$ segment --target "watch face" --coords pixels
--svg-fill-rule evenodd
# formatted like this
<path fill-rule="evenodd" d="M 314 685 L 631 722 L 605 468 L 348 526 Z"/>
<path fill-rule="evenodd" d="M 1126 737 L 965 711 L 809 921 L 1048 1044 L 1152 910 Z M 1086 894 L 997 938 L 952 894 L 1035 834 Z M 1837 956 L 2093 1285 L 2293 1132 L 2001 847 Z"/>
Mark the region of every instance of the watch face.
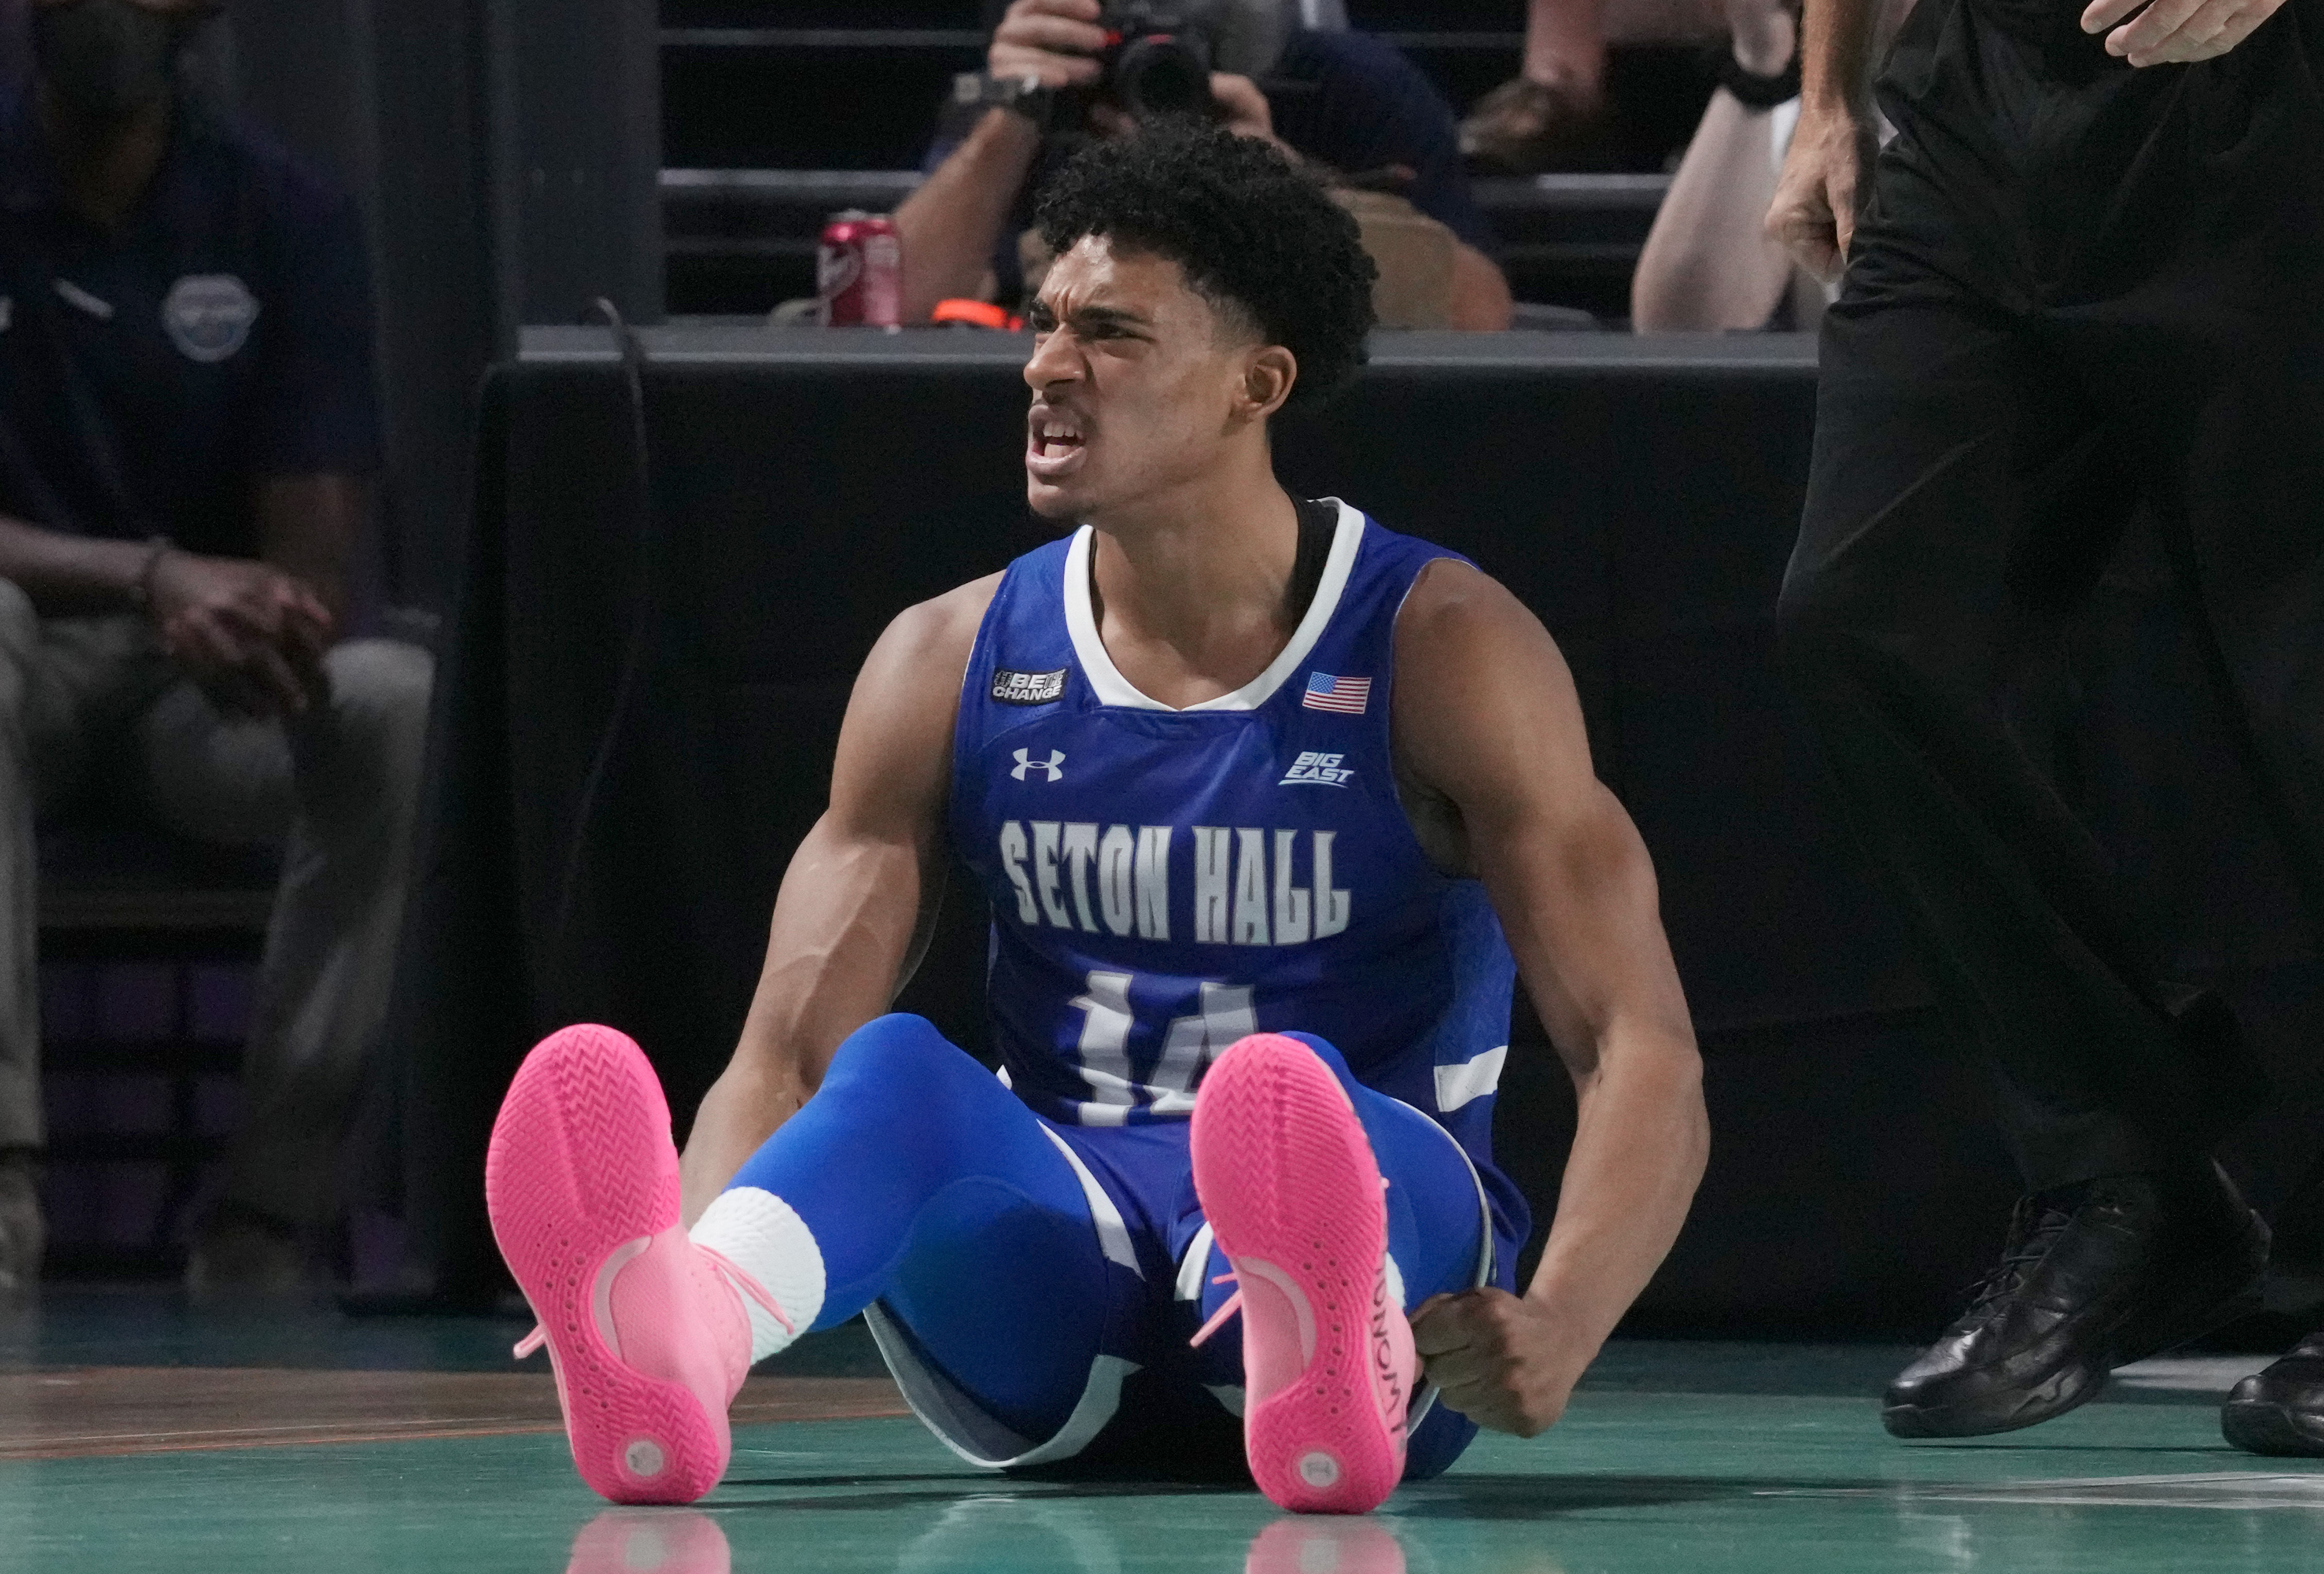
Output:
<path fill-rule="evenodd" d="M 996 77 L 982 73 L 964 73 L 954 78 L 953 97 L 957 104 L 1012 106 L 1027 99 L 1037 98 L 1042 91 L 1038 77 L 1030 73 L 1019 77 Z"/>

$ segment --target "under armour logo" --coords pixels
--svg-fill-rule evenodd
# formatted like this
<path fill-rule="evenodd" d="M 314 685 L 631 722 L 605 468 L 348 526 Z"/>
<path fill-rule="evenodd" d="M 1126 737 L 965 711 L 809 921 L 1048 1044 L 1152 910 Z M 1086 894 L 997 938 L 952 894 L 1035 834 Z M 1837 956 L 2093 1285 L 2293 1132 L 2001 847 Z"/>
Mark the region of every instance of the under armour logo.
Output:
<path fill-rule="evenodd" d="M 1014 751 L 1016 765 L 1010 774 L 1016 780 L 1026 780 L 1028 770 L 1046 772 L 1047 781 L 1054 782 L 1061 778 L 1064 773 L 1062 768 L 1065 757 L 1061 751 L 1052 750 L 1047 762 L 1030 759 L 1028 750 L 1020 748 Z"/>

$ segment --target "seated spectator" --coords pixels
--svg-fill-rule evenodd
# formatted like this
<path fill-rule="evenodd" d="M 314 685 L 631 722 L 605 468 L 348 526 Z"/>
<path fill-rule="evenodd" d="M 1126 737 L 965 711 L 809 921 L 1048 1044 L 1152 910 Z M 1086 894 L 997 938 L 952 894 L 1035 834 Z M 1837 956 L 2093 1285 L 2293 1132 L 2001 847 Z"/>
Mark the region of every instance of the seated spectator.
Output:
<path fill-rule="evenodd" d="M 1659 209 L 1633 276 L 1632 325 L 1638 333 L 1812 328 L 1820 319 L 1825 298 L 1821 285 L 1798 268 L 1783 245 L 1765 234 L 1763 225 L 1798 115 L 1797 22 L 1784 0 L 1729 0 L 1733 31 L 1721 83 L 1715 90 Z"/>
<path fill-rule="evenodd" d="M 188 1275 L 198 1291 L 283 1291 L 303 1280 L 308 1235 L 331 1216 L 337 1161 L 364 1053 L 382 1019 L 403 901 L 430 677 L 428 655 L 408 644 L 341 638 L 378 448 L 365 248 L 350 200 L 250 130 L 228 124 L 180 85 L 180 67 L 216 11 L 214 0 L 33 0 L 33 87 L 0 103 L 0 1283 L 21 1288 L 37 1277 L 43 1235 L 31 1179 L 41 1142 L 34 819 L 88 791 L 135 805 L 174 830 L 218 843 L 281 843 L 286 862 L 260 973 L 244 1077 L 248 1116 L 232 1147 L 223 1199 L 198 1228 Z"/>
<path fill-rule="evenodd" d="M 1734 32 L 1718 87 L 1680 163 L 1646 244 L 1632 281 L 1632 321 L 1638 333 L 1816 328 L 1831 294 L 1764 227 L 1799 117 L 1798 18 L 1794 0 L 1726 0 Z M 1885 0 L 1874 22 L 1877 50 L 1884 51 L 1910 10 L 1913 0 Z"/>
<path fill-rule="evenodd" d="M 1250 27 L 1217 61 L 1243 68 L 1210 76 L 1209 103 L 1197 108 L 1240 133 L 1265 139 L 1341 177 L 1382 275 L 1382 319 L 1389 324 L 1492 330 L 1509 326 L 1512 299 L 1501 271 L 1487 253 L 1493 238 L 1467 187 L 1451 111 L 1425 78 L 1391 46 L 1359 32 L 1293 31 Z M 903 252 L 905 321 L 925 321 L 937 300 L 957 297 L 1012 300 L 1026 282 L 1019 244 L 1039 179 L 1084 136 L 1131 134 L 1137 122 L 1108 87 L 1100 55 L 1109 44 L 1099 0 L 1013 0 L 994 32 L 984 77 L 963 78 L 964 102 L 930 153 L 928 178 L 895 213 Z M 1243 18 L 1279 8 L 1243 0 Z"/>
<path fill-rule="evenodd" d="M 1683 43 L 1715 40 L 1729 29 L 1732 6 L 1719 0 L 1529 0 L 1520 73 L 1481 97 L 1458 128 L 1462 155 L 1495 173 L 1529 175 L 1547 170 L 1587 170 L 1612 167 L 1617 151 L 1605 89 L 1609 41 Z"/>

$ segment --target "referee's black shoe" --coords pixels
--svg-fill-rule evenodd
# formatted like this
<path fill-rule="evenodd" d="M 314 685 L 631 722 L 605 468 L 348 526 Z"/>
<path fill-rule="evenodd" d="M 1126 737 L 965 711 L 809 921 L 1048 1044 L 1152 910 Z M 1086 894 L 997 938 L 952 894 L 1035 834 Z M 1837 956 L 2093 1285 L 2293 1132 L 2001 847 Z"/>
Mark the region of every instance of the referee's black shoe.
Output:
<path fill-rule="evenodd" d="M 1962 1437 L 2012 1431 L 2052 1419 L 2095 1397 L 2114 1367 L 2169 1349 L 2257 1309 L 2270 1233 L 2215 1166 L 2193 1181 L 2173 1184 L 2146 1174 L 2112 1177 L 2020 1201 L 2004 1256 L 1978 1289 L 1968 1311 L 1889 1386 L 1883 1405 L 1884 1425 L 1900 1438 Z"/>
<path fill-rule="evenodd" d="M 2222 1411 L 2221 1426 L 2226 1441 L 2245 1450 L 2263 1455 L 2324 1457 L 2324 1332 L 2311 1335 L 2263 1371 L 2243 1379 L 2234 1389 Z"/>

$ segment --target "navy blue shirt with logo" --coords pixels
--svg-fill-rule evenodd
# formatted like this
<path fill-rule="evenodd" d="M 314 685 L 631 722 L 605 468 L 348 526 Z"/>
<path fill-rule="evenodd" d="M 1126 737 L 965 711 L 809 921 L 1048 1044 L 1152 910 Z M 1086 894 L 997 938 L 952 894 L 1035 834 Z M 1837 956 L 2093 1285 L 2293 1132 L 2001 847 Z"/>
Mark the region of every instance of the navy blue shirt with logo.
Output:
<path fill-rule="evenodd" d="M 182 113 L 160 170 L 118 231 L 99 230 L 66 210 L 55 163 L 25 98 L 0 102 L 0 512 L 65 532 L 131 538 L 166 534 L 189 550 L 244 557 L 259 551 L 254 484 L 267 475 L 369 473 L 380 456 L 367 256 L 358 216 L 346 194 L 252 128 Z"/>

